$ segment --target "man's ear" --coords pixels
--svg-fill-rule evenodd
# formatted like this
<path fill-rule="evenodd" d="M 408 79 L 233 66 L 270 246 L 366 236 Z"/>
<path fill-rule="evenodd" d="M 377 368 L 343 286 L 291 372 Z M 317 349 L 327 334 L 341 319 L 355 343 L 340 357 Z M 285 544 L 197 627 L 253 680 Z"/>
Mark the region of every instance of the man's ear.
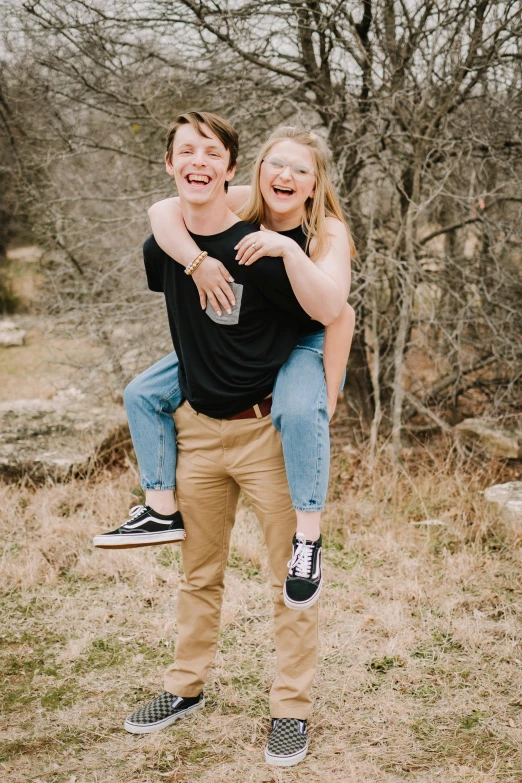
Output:
<path fill-rule="evenodd" d="M 170 175 L 168 176 L 174 177 L 174 170 L 173 165 L 166 152 L 165 157 L 165 164 L 166 172 Z"/>
<path fill-rule="evenodd" d="M 225 176 L 225 180 L 226 182 L 230 182 L 234 177 L 236 172 L 237 166 L 238 165 L 234 165 L 231 169 L 228 170 Z"/>

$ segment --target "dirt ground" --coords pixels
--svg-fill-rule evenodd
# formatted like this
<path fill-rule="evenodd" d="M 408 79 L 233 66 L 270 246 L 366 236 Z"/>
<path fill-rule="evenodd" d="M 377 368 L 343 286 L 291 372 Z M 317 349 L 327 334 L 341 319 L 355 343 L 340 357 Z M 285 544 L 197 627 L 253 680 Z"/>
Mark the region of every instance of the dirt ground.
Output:
<path fill-rule="evenodd" d="M 338 436 L 329 505 L 324 517 L 326 585 L 320 600 L 320 664 L 314 692 L 314 710 L 309 723 L 310 751 L 306 761 L 294 768 L 280 771 L 265 766 L 263 752 L 269 723 L 268 693 L 275 666 L 271 629 L 271 608 L 264 550 L 255 518 L 243 503 L 238 516 L 230 559 L 218 655 L 206 689 L 206 709 L 156 735 L 127 735 L 121 726 L 126 715 L 161 690 L 163 669 L 173 659 L 176 625 L 176 589 L 181 570 L 179 545 L 111 553 L 92 549 L 93 534 L 116 527 L 140 496 L 138 476 L 132 460 L 89 481 L 35 487 L 8 484 L 0 487 L 2 554 L 0 563 L 2 695 L 0 779 L 16 783 L 158 783 L 162 781 L 221 783 L 295 781 L 353 783 L 522 781 L 522 703 L 521 552 L 515 532 L 503 528 L 484 508 L 480 490 L 493 482 L 510 478 L 504 466 L 461 462 L 445 443 L 410 450 L 407 463 L 394 475 L 384 452 L 378 468 L 370 474 L 362 455 L 341 451 Z M 442 524 L 422 525 L 426 519 L 438 519 Z"/>

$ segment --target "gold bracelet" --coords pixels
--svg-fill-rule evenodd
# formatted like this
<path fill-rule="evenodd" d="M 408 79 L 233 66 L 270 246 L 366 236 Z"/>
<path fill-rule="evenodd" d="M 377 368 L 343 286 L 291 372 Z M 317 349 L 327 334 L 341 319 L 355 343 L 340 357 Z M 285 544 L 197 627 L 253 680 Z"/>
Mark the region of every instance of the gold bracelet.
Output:
<path fill-rule="evenodd" d="M 208 255 L 208 251 L 202 251 L 185 269 L 185 274 L 192 275 L 196 271 L 199 266 Z"/>

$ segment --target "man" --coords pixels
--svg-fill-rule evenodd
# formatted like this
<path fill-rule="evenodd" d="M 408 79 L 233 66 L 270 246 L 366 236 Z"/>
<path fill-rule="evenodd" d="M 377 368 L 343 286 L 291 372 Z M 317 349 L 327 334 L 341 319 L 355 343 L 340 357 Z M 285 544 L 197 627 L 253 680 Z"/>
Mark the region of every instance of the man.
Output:
<path fill-rule="evenodd" d="M 225 568 L 239 491 L 244 490 L 261 524 L 268 550 L 275 607 L 275 631 L 278 671 L 270 696 L 272 726 L 265 754 L 268 763 L 289 767 L 305 758 L 308 746 L 306 723 L 310 708 L 310 690 L 317 663 L 317 607 L 297 613 L 285 606 L 282 593 L 296 520 L 290 499 L 279 434 L 270 422 L 271 393 L 277 372 L 293 349 L 301 321 L 310 320 L 296 300 L 280 259 L 262 259 L 250 267 L 239 266 L 235 259 L 237 242 L 255 229 L 229 210 L 225 201 L 226 185 L 234 176 L 238 145 L 237 132 L 226 122 L 214 114 L 191 112 L 180 116 L 169 132 L 166 161 L 167 171 L 175 178 L 185 223 L 201 249 L 222 262 L 233 276 L 236 302 L 230 314 L 218 317 L 210 306 L 203 312 L 190 273 L 198 259 L 186 270 L 167 256 L 151 236 L 144 245 L 144 259 L 150 289 L 164 292 L 174 345 L 179 359 L 180 386 L 185 402 L 174 414 L 178 440 L 177 498 L 188 538 L 182 545 L 184 578 L 180 586 L 178 606 L 178 637 L 175 660 L 165 673 L 165 692 L 126 719 L 124 726 L 131 733 L 147 733 L 161 729 L 204 705 L 203 687 L 217 647 Z"/>

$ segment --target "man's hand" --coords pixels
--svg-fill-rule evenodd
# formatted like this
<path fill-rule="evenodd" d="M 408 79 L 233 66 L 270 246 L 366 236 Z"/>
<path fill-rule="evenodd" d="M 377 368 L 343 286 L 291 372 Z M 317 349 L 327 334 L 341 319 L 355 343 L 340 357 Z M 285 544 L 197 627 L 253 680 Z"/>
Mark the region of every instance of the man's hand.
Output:
<path fill-rule="evenodd" d="M 247 235 L 234 247 L 237 251 L 236 259 L 238 260 L 240 265 L 248 266 L 252 264 L 260 258 L 265 256 L 276 257 L 281 257 L 293 247 L 295 248 L 296 244 L 293 240 L 278 233 L 267 229 L 262 224 L 259 231 Z"/>
<path fill-rule="evenodd" d="M 231 314 L 231 307 L 235 305 L 235 297 L 228 283 L 234 281 L 226 267 L 218 260 L 212 257 L 207 256 L 192 275 L 193 280 L 197 287 L 200 299 L 202 309 L 206 309 L 207 303 L 207 298 L 218 316 L 222 316 L 222 309 Z"/>

